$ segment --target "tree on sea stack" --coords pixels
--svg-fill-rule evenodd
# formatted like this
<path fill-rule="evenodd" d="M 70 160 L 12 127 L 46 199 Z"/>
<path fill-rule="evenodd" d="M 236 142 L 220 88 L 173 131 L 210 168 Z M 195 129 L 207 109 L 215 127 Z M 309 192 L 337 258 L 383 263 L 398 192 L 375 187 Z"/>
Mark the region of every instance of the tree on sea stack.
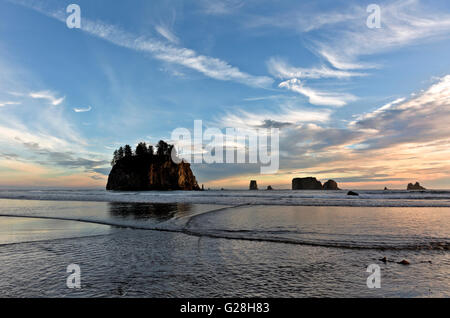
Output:
<path fill-rule="evenodd" d="M 142 142 L 138 144 L 135 151 L 136 156 L 141 157 L 143 157 L 147 155 L 148 154 L 148 150 L 147 146 L 145 142 Z"/>
<path fill-rule="evenodd" d="M 124 151 L 123 147 L 121 147 L 117 150 L 117 154 L 118 156 L 117 161 L 121 160 L 122 158 L 123 160 L 124 155 Z"/>
<path fill-rule="evenodd" d="M 118 155 L 118 150 L 115 150 L 114 153 L 113 158 L 111 162 L 111 166 L 114 166 L 116 164 Z"/>
<path fill-rule="evenodd" d="M 132 157 L 133 154 L 132 149 L 130 145 L 125 145 L 124 150 L 124 157 L 128 158 Z"/>
<path fill-rule="evenodd" d="M 120 149 L 114 151 L 114 153 L 113 158 L 111 162 L 111 166 L 113 166 L 122 159 L 123 159 L 124 155 L 124 152 L 123 147 L 118 148 Z"/>
<path fill-rule="evenodd" d="M 164 157 L 170 155 L 169 146 L 170 145 L 165 142 L 166 141 L 160 140 L 157 145 L 157 156 L 160 157 Z"/>

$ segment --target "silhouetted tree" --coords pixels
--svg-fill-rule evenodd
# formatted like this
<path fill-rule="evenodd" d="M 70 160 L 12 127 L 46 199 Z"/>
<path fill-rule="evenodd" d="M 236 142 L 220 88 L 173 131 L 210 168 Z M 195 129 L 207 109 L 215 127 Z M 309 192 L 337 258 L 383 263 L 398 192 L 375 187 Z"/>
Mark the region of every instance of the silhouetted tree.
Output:
<path fill-rule="evenodd" d="M 123 147 L 121 147 L 118 149 L 117 156 L 117 161 L 121 160 L 122 158 L 123 160 L 124 155 L 124 151 Z"/>
<path fill-rule="evenodd" d="M 159 162 L 171 159 L 172 153 L 173 151 L 176 156 L 176 152 L 174 146 L 169 144 L 162 140 L 156 145 L 156 154 L 154 146 L 148 145 L 144 142 L 140 142 L 136 147 L 135 151 L 134 153 L 130 145 L 126 145 L 114 151 L 113 158 L 110 165 L 115 166 L 119 162 L 124 159 L 126 159 L 127 163 L 132 164 L 142 165 L 143 167 L 157 161 Z"/>
<path fill-rule="evenodd" d="M 136 156 L 139 157 L 143 158 L 147 156 L 148 152 L 148 150 L 147 146 L 145 142 L 142 142 L 138 144 L 135 151 Z"/>
<path fill-rule="evenodd" d="M 118 163 L 122 158 L 123 160 L 124 155 L 124 151 L 122 147 L 120 147 L 120 148 L 114 151 L 113 160 L 112 158 L 111 165 L 113 166 Z"/>
<path fill-rule="evenodd" d="M 128 145 L 125 145 L 124 150 L 124 156 L 125 158 L 129 158 L 133 156 L 132 148 Z"/>
<path fill-rule="evenodd" d="M 117 162 L 118 154 L 118 150 L 115 150 L 113 156 L 113 158 L 111 162 L 111 166 L 114 166 Z"/>
<path fill-rule="evenodd" d="M 158 143 L 157 148 L 157 156 L 161 158 L 165 157 L 169 155 L 170 155 L 169 149 L 169 145 L 165 142 L 162 140 L 161 139 Z"/>

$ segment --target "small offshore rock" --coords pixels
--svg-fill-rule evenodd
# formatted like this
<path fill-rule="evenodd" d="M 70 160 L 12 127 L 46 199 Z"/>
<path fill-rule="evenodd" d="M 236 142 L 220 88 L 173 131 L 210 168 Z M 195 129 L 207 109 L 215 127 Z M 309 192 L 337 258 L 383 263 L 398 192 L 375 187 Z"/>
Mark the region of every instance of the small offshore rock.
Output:
<path fill-rule="evenodd" d="M 398 264 L 405 265 L 410 265 L 410 261 L 409 263 L 407 260 L 403 260 L 400 262 L 398 262 Z"/>
<path fill-rule="evenodd" d="M 350 191 L 346 194 L 349 196 L 359 196 L 359 194 L 355 192 L 351 191 Z"/>
<path fill-rule="evenodd" d="M 426 188 L 422 187 L 419 182 L 414 183 L 416 184 L 409 183 L 407 187 L 408 192 L 409 191 L 420 190 L 426 190 Z"/>

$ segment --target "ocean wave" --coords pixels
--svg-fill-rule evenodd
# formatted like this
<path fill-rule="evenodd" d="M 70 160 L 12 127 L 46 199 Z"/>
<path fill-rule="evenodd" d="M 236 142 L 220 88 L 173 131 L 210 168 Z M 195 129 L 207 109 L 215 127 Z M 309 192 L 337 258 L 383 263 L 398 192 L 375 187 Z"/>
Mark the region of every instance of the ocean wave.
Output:
<path fill-rule="evenodd" d="M 292 191 L 288 190 L 260 191 L 229 190 L 219 191 L 189 192 L 178 191 L 166 192 L 157 191 L 147 192 L 114 192 L 103 190 L 87 190 L 73 189 L 51 190 L 25 190 L 0 190 L 0 199 L 44 200 L 59 201 L 86 201 L 109 202 L 150 203 L 177 203 L 208 204 L 212 202 L 216 204 L 229 205 L 247 204 L 254 205 L 331 206 L 386 207 L 450 207 L 450 191 L 439 190 L 415 191 L 382 191 L 368 190 L 358 191 L 359 197 L 349 197 L 346 191 Z"/>

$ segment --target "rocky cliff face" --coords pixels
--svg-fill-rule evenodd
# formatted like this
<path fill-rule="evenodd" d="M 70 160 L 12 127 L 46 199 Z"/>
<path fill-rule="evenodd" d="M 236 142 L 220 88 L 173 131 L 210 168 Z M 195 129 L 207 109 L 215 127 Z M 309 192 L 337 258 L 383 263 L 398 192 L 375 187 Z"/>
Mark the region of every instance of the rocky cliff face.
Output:
<path fill-rule="evenodd" d="M 134 191 L 157 190 L 200 190 L 195 177 L 190 168 L 190 164 L 183 162 L 179 164 L 174 163 L 171 159 L 151 163 L 135 160 L 123 160 L 117 163 L 110 172 L 106 189 L 109 190 Z"/>
<path fill-rule="evenodd" d="M 407 190 L 427 190 L 419 184 L 419 182 L 414 183 L 416 184 L 409 183 L 407 187 Z"/>

